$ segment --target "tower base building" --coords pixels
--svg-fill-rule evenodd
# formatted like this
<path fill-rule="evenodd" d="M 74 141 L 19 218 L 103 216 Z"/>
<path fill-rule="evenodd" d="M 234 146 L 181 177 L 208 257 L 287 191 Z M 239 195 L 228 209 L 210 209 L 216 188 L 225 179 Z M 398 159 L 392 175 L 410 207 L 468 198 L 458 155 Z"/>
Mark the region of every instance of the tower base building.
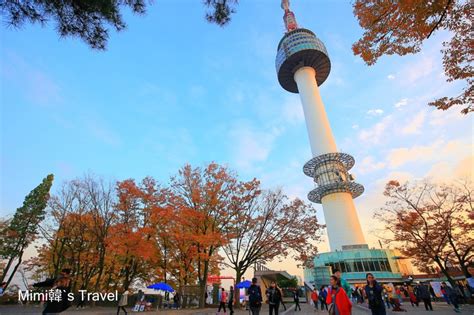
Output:
<path fill-rule="evenodd" d="M 351 285 L 366 284 L 366 273 L 371 272 L 376 278 L 378 282 L 385 283 L 401 283 L 406 281 L 409 275 L 413 275 L 413 273 L 410 262 L 401 255 L 399 251 L 391 249 L 369 249 L 367 245 L 357 247 L 345 247 L 340 251 L 321 253 L 316 256 L 313 261 L 314 267 L 304 269 L 304 281 L 312 287 L 319 287 L 322 285 L 329 285 L 329 278 L 336 269 L 341 271 L 345 280 Z"/>

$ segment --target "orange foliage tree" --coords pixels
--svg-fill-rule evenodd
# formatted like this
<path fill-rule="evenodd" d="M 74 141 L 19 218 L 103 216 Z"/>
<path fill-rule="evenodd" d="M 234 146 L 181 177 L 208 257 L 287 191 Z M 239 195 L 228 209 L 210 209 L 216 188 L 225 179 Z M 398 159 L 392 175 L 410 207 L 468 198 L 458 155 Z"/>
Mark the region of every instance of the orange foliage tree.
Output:
<path fill-rule="evenodd" d="M 403 55 L 420 52 L 423 41 L 437 31 L 443 29 L 449 31 L 452 36 L 449 42 L 443 42 L 443 63 L 448 82 L 458 80 L 466 80 L 466 86 L 458 96 L 444 97 L 433 101 L 429 104 L 439 109 L 445 110 L 455 105 L 463 106 L 462 113 L 466 114 L 474 110 L 474 70 L 473 66 L 474 56 L 473 50 L 474 44 L 472 33 L 472 18 L 473 6 L 471 1 L 457 0 L 401 0 L 397 1 L 385 0 L 355 0 L 354 5 L 354 13 L 364 31 L 363 36 L 353 46 L 354 55 L 360 55 L 368 65 L 374 64 L 381 56 L 394 54 Z"/>
<path fill-rule="evenodd" d="M 374 217 L 384 224 L 384 238 L 386 243 L 395 243 L 405 255 L 413 259 L 416 266 L 422 271 L 429 272 L 432 266 L 436 266 L 452 282 L 449 272 L 449 266 L 458 266 L 468 277 L 467 265 L 474 257 L 474 208 L 472 183 L 468 182 L 459 183 L 455 185 L 439 185 L 427 183 L 406 183 L 402 184 L 393 180 L 387 183 L 384 194 L 388 199 L 384 207 L 375 212 Z"/>
<path fill-rule="evenodd" d="M 246 184 L 239 206 L 239 210 L 230 229 L 227 230 L 229 242 L 224 246 L 224 252 L 229 262 L 228 266 L 236 272 L 236 279 L 239 280 L 249 267 L 258 262 L 267 262 L 279 257 L 288 257 L 291 253 L 296 260 L 303 264 L 310 264 L 312 258 L 316 255 L 317 249 L 315 243 L 320 240 L 323 225 L 319 224 L 316 215 L 316 210 L 311 206 L 298 199 L 290 200 L 280 190 L 261 192 L 258 180 Z"/>
<path fill-rule="evenodd" d="M 228 242 L 225 232 L 229 230 L 240 209 L 239 205 L 241 188 L 245 183 L 238 181 L 236 175 L 230 172 L 226 168 L 215 163 L 211 163 L 203 168 L 199 167 L 193 168 L 189 165 L 184 166 L 171 181 L 171 190 L 174 196 L 173 201 L 173 206 L 179 213 L 180 223 L 186 231 L 186 236 L 195 247 L 195 265 L 200 292 L 199 306 L 203 307 L 205 303 L 205 288 L 213 259 L 218 254 L 218 250 Z"/>
<path fill-rule="evenodd" d="M 149 277 L 150 271 L 154 271 L 159 260 L 160 256 L 154 241 L 154 234 L 156 231 L 155 224 L 160 223 L 156 219 L 165 215 L 163 207 L 164 201 L 160 188 L 152 178 L 148 177 L 142 181 L 140 186 L 136 185 L 135 181 L 131 179 L 123 181 L 117 183 L 117 194 L 118 200 L 115 206 L 116 214 L 109 241 L 110 245 L 113 249 L 114 260 L 120 267 L 119 276 L 124 290 L 128 289 L 135 279 L 141 279 L 147 281 L 153 281 L 153 277 Z"/>
<path fill-rule="evenodd" d="M 310 242 L 319 238 L 320 226 L 316 219 L 314 209 L 299 200 L 289 201 L 280 191 L 261 194 L 260 183 L 255 179 L 246 182 L 238 179 L 236 174 L 214 162 L 202 167 L 194 168 L 187 164 L 170 180 L 169 185 L 162 186 L 149 176 L 138 183 L 133 178 L 109 184 L 91 175 L 65 183 L 50 200 L 49 209 L 51 215 L 47 226 L 42 228 L 45 239 L 37 258 L 30 261 L 30 266 L 40 266 L 34 269 L 38 278 L 42 273 L 54 278 L 63 267 L 71 267 L 73 275 L 73 291 L 84 289 L 91 291 L 126 289 L 139 285 L 165 281 L 181 292 L 184 286 L 196 284 L 199 288 L 199 304 L 203 307 L 206 286 L 209 275 L 219 274 L 219 268 L 224 262 L 223 251 L 233 264 L 240 266 L 236 271 L 240 276 L 255 262 L 287 255 L 291 250 L 301 262 L 314 254 Z"/>
<path fill-rule="evenodd" d="M 38 250 L 39 254 L 32 262 L 38 266 L 37 273 L 44 273 L 53 278 L 57 276 L 62 268 L 70 267 L 75 276 L 72 283 L 73 290 L 81 288 L 92 290 L 103 289 L 102 276 L 106 268 L 107 242 L 114 213 L 113 208 L 114 188 L 101 180 L 89 175 L 83 178 L 70 181 L 63 184 L 56 194 L 52 196 L 49 202 L 49 223 L 41 229 L 45 242 Z"/>

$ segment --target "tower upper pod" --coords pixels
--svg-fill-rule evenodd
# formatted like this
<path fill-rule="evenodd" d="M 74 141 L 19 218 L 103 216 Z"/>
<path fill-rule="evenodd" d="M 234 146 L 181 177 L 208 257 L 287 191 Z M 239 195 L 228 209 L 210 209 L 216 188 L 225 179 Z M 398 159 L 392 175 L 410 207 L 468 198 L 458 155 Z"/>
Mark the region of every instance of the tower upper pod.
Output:
<path fill-rule="evenodd" d="M 294 77 L 295 72 L 300 68 L 306 66 L 314 68 L 316 72 L 316 80 L 319 87 L 326 79 L 329 74 L 331 66 L 329 57 L 326 49 L 323 43 L 316 36 L 312 31 L 302 28 L 298 28 L 295 16 L 289 8 L 289 0 L 282 0 L 281 7 L 285 12 L 283 17 L 287 32 L 281 40 L 279 44 L 276 59 L 276 68 L 279 82 L 284 89 L 290 92 L 298 93 L 298 89 Z"/>
<path fill-rule="evenodd" d="M 276 68 L 280 85 L 289 92 L 298 93 L 298 89 L 294 77 L 295 72 L 300 68 L 306 66 L 314 68 L 316 72 L 316 80 L 319 87 L 326 79 L 330 72 L 331 65 L 327 51 L 324 45 L 315 35 L 312 31 L 302 28 L 298 28 L 285 34 L 278 46 L 278 50 L 276 58 Z"/>

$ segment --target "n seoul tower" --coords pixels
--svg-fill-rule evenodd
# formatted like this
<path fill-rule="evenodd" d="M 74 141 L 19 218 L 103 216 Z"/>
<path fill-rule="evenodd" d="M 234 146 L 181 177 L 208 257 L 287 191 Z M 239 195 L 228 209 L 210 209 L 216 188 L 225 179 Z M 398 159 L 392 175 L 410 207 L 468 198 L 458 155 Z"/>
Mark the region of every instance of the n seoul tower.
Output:
<path fill-rule="evenodd" d="M 286 28 L 286 33 L 280 41 L 276 58 L 276 68 L 280 85 L 286 90 L 293 93 L 299 93 L 303 109 L 313 158 L 304 165 L 303 172 L 314 179 L 316 186 L 308 195 L 308 199 L 313 202 L 322 204 L 328 233 L 330 248 L 334 251 L 351 248 L 367 248 L 353 200 L 364 192 L 364 186 L 354 182 L 353 176 L 348 172 L 354 164 L 354 158 L 349 154 L 338 152 L 325 109 L 318 87 L 323 84 L 329 75 L 331 64 L 327 51 L 324 45 L 311 30 L 298 27 L 294 14 L 290 9 L 288 0 L 282 0 L 281 6 L 284 11 L 284 20 Z"/>

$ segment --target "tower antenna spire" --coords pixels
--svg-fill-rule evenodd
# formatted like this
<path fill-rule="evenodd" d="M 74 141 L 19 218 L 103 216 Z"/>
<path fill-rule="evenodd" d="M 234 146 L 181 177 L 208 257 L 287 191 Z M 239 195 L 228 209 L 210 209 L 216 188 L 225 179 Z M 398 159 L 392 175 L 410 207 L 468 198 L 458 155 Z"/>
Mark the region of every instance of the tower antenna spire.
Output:
<path fill-rule="evenodd" d="M 283 18 L 287 32 L 293 31 L 294 30 L 298 28 L 298 27 L 294 13 L 290 10 L 290 5 L 289 0 L 282 0 L 281 3 L 281 7 L 285 12 Z"/>

